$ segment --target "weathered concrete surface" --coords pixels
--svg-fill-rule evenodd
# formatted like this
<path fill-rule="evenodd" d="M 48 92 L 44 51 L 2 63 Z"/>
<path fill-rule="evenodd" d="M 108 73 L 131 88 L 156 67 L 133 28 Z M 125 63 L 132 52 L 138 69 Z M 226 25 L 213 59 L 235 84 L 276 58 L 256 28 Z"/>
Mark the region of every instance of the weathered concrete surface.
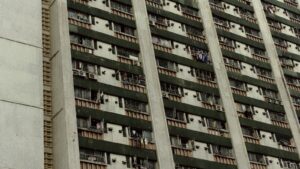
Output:
<path fill-rule="evenodd" d="M 155 57 L 154 50 L 152 43 L 150 28 L 148 24 L 148 18 L 145 0 L 132 0 L 136 21 L 139 42 L 141 53 L 140 55 L 146 79 L 147 85 L 147 91 L 148 99 L 150 107 L 152 122 L 154 133 L 157 154 L 159 166 L 160 169 L 174 169 L 175 167 L 170 141 L 166 118 L 165 114 L 160 85 Z"/>
<path fill-rule="evenodd" d="M 224 106 L 226 118 L 230 133 L 232 143 L 234 151 L 236 158 L 238 168 L 246 169 L 250 169 L 249 159 L 248 158 L 248 154 L 244 142 L 243 134 L 241 129 L 237 112 L 230 85 L 222 54 L 219 43 L 215 26 L 214 24 L 209 2 L 208 0 L 203 0 L 199 3 L 199 7 L 203 21 L 207 40 L 210 53 L 210 55 L 212 58 L 214 69 L 217 79 L 219 89 L 222 102 Z"/>

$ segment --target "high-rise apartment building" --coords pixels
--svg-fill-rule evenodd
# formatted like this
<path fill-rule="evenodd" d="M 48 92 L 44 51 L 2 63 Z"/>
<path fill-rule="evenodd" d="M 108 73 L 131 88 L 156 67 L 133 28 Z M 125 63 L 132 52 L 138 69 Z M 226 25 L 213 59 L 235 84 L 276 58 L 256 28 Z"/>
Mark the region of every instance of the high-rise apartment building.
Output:
<path fill-rule="evenodd" d="M 32 0 L 28 1 L 0 0 L 0 74 L 2 78 L 0 84 L 0 169 L 300 169 L 300 10 L 299 0 Z"/>

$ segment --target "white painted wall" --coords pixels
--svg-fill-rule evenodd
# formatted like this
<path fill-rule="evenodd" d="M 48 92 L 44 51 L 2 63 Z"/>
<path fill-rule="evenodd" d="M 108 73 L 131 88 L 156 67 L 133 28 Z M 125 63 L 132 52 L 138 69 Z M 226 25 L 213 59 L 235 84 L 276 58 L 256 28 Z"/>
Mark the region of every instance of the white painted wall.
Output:
<path fill-rule="evenodd" d="M 0 3 L 0 55 L 1 60 L 0 65 L 0 74 L 1 78 L 0 87 L 0 162 L 0 168 L 7 169 L 36 168 L 43 169 L 43 114 L 42 58 L 42 51 L 41 4 L 41 0 L 33 0 L 29 3 L 24 1 L 12 0 L 2 0 Z"/>

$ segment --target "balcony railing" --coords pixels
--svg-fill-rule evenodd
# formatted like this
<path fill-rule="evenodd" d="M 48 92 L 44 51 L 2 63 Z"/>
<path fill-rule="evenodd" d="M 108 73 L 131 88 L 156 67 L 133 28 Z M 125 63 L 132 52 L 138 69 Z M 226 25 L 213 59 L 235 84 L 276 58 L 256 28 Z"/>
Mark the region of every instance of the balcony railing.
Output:
<path fill-rule="evenodd" d="M 225 137 L 229 138 L 229 132 L 227 130 L 219 129 L 208 127 L 208 133 L 213 135 Z"/>
<path fill-rule="evenodd" d="M 159 3 L 155 1 L 151 0 L 146 0 L 146 4 L 152 6 L 156 8 L 162 9 L 163 7 L 162 3 Z"/>
<path fill-rule="evenodd" d="M 298 104 L 294 104 L 296 110 L 299 111 L 300 109 L 300 105 Z"/>
<path fill-rule="evenodd" d="M 225 64 L 226 69 L 231 72 L 241 73 L 241 68 L 236 67 L 229 64 Z"/>
<path fill-rule="evenodd" d="M 252 112 L 247 112 L 237 111 L 239 117 L 245 118 L 248 119 L 253 119 Z M 249 115 L 246 114 L 249 113 Z"/>
<path fill-rule="evenodd" d="M 131 137 L 130 139 L 129 137 L 129 142 L 130 146 L 136 147 L 138 148 L 142 148 L 146 149 L 155 150 L 156 148 L 155 144 L 153 142 L 149 142 L 146 138 L 135 138 Z"/>
<path fill-rule="evenodd" d="M 286 151 L 293 152 L 297 152 L 296 147 L 292 145 L 279 145 L 279 148 Z"/>
<path fill-rule="evenodd" d="M 187 128 L 187 122 L 184 121 L 171 118 L 167 118 L 167 123 L 168 125 L 177 127 L 182 128 Z"/>
<path fill-rule="evenodd" d="M 203 44 L 206 40 L 205 36 L 195 35 L 191 33 L 187 33 L 188 37 L 191 39 L 195 40 L 196 41 L 203 42 Z"/>
<path fill-rule="evenodd" d="M 168 53 L 172 53 L 172 48 L 170 47 L 164 46 L 159 44 L 153 43 L 153 45 L 154 49 L 162 51 Z"/>
<path fill-rule="evenodd" d="M 106 163 L 105 162 L 105 158 L 101 156 L 94 155 L 82 154 L 81 152 L 80 157 L 80 163 L 81 169 L 106 169 L 107 167 Z"/>
<path fill-rule="evenodd" d="M 150 114 L 145 112 L 138 111 L 130 109 L 127 109 L 126 107 L 125 111 L 127 116 L 138 119 L 140 119 L 148 121 L 152 120 L 150 118 Z"/>
<path fill-rule="evenodd" d="M 132 20 L 134 20 L 134 15 L 130 13 L 125 12 L 115 8 L 111 8 L 113 14 L 126 18 Z"/>
<path fill-rule="evenodd" d="M 294 66 L 283 63 L 281 63 L 282 68 L 287 69 L 293 71 L 294 67 Z"/>
<path fill-rule="evenodd" d="M 247 15 L 243 14 L 240 14 L 241 18 L 242 18 L 250 22 L 255 23 L 257 22 L 257 19 L 252 16 Z"/>
<path fill-rule="evenodd" d="M 272 124 L 283 128 L 289 128 L 289 126 L 288 122 L 284 121 L 275 120 L 271 119 Z"/>
<path fill-rule="evenodd" d="M 165 92 L 164 97 L 170 100 L 178 102 L 182 102 L 181 101 L 182 96 L 178 94 L 167 92 Z"/>
<path fill-rule="evenodd" d="M 247 38 L 257 42 L 261 42 L 260 43 L 264 40 L 260 37 L 249 33 L 246 33 L 246 36 Z"/>
<path fill-rule="evenodd" d="M 224 12 L 225 9 L 224 8 L 221 4 L 217 4 L 210 2 L 211 9 L 212 8 L 216 10 L 218 10 Z"/>
<path fill-rule="evenodd" d="M 253 59 L 258 60 L 264 62 L 268 62 L 269 60 L 269 58 L 263 55 L 253 53 L 252 55 Z"/>
<path fill-rule="evenodd" d="M 85 22 L 82 21 L 77 19 L 71 18 L 69 18 L 69 23 L 74 25 L 88 29 L 91 29 L 91 23 Z"/>
<path fill-rule="evenodd" d="M 221 23 L 215 22 L 216 27 L 223 30 L 228 31 L 229 31 L 230 27 L 228 25 L 224 25 Z"/>
<path fill-rule="evenodd" d="M 210 109 L 211 110 L 224 111 L 224 110 L 223 106 L 216 104 L 210 103 L 206 101 L 202 101 L 203 108 Z"/>
<path fill-rule="evenodd" d="M 274 83 L 275 82 L 273 78 L 266 76 L 262 75 L 258 75 L 258 79 L 259 79 L 266 82 L 270 83 Z"/>
<path fill-rule="evenodd" d="M 128 83 L 123 81 L 122 83 L 122 87 L 126 89 L 142 93 L 146 93 L 146 89 L 145 86 L 137 84 Z"/>
<path fill-rule="evenodd" d="M 197 16 L 189 14 L 189 13 L 183 11 L 182 13 L 184 17 L 185 17 L 192 20 L 196 21 L 201 22 L 201 18 Z"/>
<path fill-rule="evenodd" d="M 290 83 L 288 83 L 289 87 L 292 89 L 300 92 L 300 86 Z"/>
<path fill-rule="evenodd" d="M 76 3 L 80 3 L 86 5 L 88 5 L 89 0 L 71 0 Z"/>
<path fill-rule="evenodd" d="M 278 26 L 274 26 L 276 25 L 269 24 L 270 28 L 274 31 L 279 32 L 281 32 L 281 28 Z"/>
<path fill-rule="evenodd" d="M 275 42 L 276 47 L 283 51 L 287 51 L 288 46 L 280 44 Z"/>
<path fill-rule="evenodd" d="M 120 39 L 122 39 L 133 43 L 137 43 L 138 42 L 136 37 L 122 32 L 115 32 L 115 36 Z"/>
<path fill-rule="evenodd" d="M 176 71 L 172 70 L 162 67 L 158 67 L 158 71 L 159 73 L 174 77 L 176 77 Z"/>
<path fill-rule="evenodd" d="M 172 148 L 175 155 L 184 156 L 188 157 L 192 157 L 192 149 L 185 148 L 181 147 L 173 146 L 172 144 Z"/>
<path fill-rule="evenodd" d="M 88 108 L 100 110 L 100 103 L 96 101 L 85 99 L 76 97 L 75 100 L 76 107 L 77 106 L 82 107 L 86 107 Z"/>
<path fill-rule="evenodd" d="M 215 88 L 217 87 L 217 82 L 203 79 L 201 78 L 197 78 L 200 84 L 208 86 Z"/>
<path fill-rule="evenodd" d="M 259 138 L 254 137 L 252 136 L 244 135 L 244 138 L 245 142 L 255 144 L 260 144 Z"/>
<path fill-rule="evenodd" d="M 72 43 L 71 41 L 71 49 L 74 50 L 81 52 L 93 54 L 94 49 L 91 47 L 90 47 L 83 45 L 75 43 Z"/>
<path fill-rule="evenodd" d="M 127 57 L 118 55 L 118 60 L 119 62 L 131 65 L 140 66 L 138 61 L 136 60 L 131 59 Z"/>
<path fill-rule="evenodd" d="M 285 3 L 291 6 L 298 7 L 298 3 L 292 0 L 284 0 Z"/>
<path fill-rule="evenodd" d="M 237 88 L 235 87 L 231 87 L 233 93 L 236 94 L 244 96 L 247 96 L 247 94 L 246 90 Z"/>
<path fill-rule="evenodd" d="M 267 165 L 262 163 L 256 162 L 251 161 L 250 163 L 251 169 L 267 169 Z"/>
<path fill-rule="evenodd" d="M 150 25 L 151 25 L 159 29 L 166 30 L 167 30 L 168 26 L 168 24 L 164 22 L 160 22 L 156 21 L 157 22 L 153 22 L 151 23 L 150 21 Z"/>
<path fill-rule="evenodd" d="M 299 18 L 291 17 L 290 16 L 290 20 L 295 23 L 300 24 L 300 19 Z"/>
<path fill-rule="evenodd" d="M 214 158 L 216 162 L 225 164 L 230 165 L 235 165 L 236 163 L 234 158 L 232 157 L 225 156 L 216 154 L 214 154 Z"/>
<path fill-rule="evenodd" d="M 103 138 L 103 129 L 96 129 L 90 128 L 78 127 L 78 135 L 80 135 L 80 136 L 89 138 L 98 140 L 102 140 Z"/>
<path fill-rule="evenodd" d="M 219 43 L 221 47 L 222 48 L 226 50 L 228 50 L 234 52 L 235 50 L 236 49 L 232 46 L 228 45 L 225 43 L 221 41 Z"/>

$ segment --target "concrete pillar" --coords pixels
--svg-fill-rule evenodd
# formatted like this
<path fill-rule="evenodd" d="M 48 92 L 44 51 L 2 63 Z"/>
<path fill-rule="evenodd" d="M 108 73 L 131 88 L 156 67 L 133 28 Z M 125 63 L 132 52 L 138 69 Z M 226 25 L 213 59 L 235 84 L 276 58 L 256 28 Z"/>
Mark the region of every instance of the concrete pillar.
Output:
<path fill-rule="evenodd" d="M 152 121 L 152 125 L 155 139 L 158 163 L 160 169 L 174 169 L 175 167 L 168 129 L 165 114 L 159 78 L 157 68 L 154 50 L 152 43 L 151 31 L 148 22 L 148 17 L 145 0 L 132 0 L 136 22 L 138 35 L 138 39 L 140 47 L 140 55 L 145 76 L 147 84 L 147 92 L 148 100 L 150 107 Z"/>
<path fill-rule="evenodd" d="M 300 129 L 296 111 L 293 105 L 288 86 L 285 80 L 284 74 L 281 66 L 277 51 L 272 36 L 267 20 L 266 16 L 264 12 L 263 7 L 261 0 L 254 0 L 252 2 L 261 32 L 271 65 L 276 84 L 277 84 L 278 89 L 287 118 L 288 121 L 290 125 L 291 129 L 296 145 L 298 152 L 300 152 Z"/>
<path fill-rule="evenodd" d="M 236 158 L 238 168 L 250 169 L 250 167 L 247 150 L 246 149 L 242 132 L 239 120 L 229 81 L 223 58 L 222 52 L 219 44 L 218 37 L 214 23 L 211 9 L 208 0 L 202 0 L 198 5 L 200 10 L 202 19 L 204 24 L 204 29 L 205 31 L 209 49 L 213 64 L 218 84 L 220 94 L 225 111 L 225 114 L 230 133 L 233 148 Z"/>
<path fill-rule="evenodd" d="M 43 77 L 42 70 L 42 35 L 41 0 L 33 0 L 28 3 L 27 1 L 11 0 L 0 0 L 0 7 L 0 68 L 0 136 L 0 169 L 10 169 L 31 168 L 44 169 L 43 160 L 44 155 L 43 148 L 43 86 L 42 81 Z"/>
<path fill-rule="evenodd" d="M 73 78 L 70 45 L 69 29 L 68 25 L 67 0 L 55 0 L 51 3 L 50 10 L 50 16 L 51 28 L 50 32 L 51 36 L 51 52 L 52 88 L 52 104 L 53 116 L 52 120 L 53 122 L 53 152 L 54 162 L 53 160 L 54 169 L 80 169 L 78 137 L 77 133 L 75 104 Z"/>

